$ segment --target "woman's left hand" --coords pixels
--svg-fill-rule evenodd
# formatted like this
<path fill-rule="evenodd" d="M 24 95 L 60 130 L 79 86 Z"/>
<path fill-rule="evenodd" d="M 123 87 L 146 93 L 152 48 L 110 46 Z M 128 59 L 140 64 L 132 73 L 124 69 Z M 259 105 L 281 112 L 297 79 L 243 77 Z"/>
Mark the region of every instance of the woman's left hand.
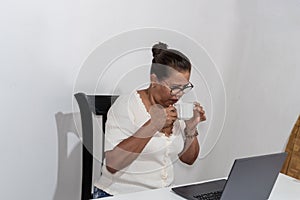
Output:
<path fill-rule="evenodd" d="M 194 101 L 193 117 L 190 119 L 185 121 L 186 125 L 186 128 L 191 131 L 196 129 L 197 125 L 201 122 L 206 120 L 205 112 L 203 108 L 200 104 L 201 103 L 195 102 Z"/>

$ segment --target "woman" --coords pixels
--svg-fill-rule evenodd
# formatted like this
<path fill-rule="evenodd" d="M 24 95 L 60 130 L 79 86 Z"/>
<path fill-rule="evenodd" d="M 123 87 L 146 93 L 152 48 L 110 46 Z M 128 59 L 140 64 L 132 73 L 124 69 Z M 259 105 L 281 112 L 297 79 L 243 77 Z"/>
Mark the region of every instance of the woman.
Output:
<path fill-rule="evenodd" d="M 170 186 L 174 181 L 173 163 L 178 158 L 183 162 L 189 165 L 193 164 L 197 157 L 200 149 L 197 137 L 197 125 L 202 121 L 206 120 L 205 113 L 202 107 L 199 103 L 195 103 L 193 118 L 185 121 L 177 119 L 177 112 L 174 105 L 180 98 L 184 94 L 193 88 L 193 85 L 189 82 L 191 70 L 191 64 L 187 57 L 177 50 L 172 49 L 168 49 L 166 44 L 158 43 L 152 47 L 153 58 L 150 75 L 151 85 L 146 89 L 140 90 L 128 95 L 121 95 L 112 106 L 108 113 L 108 119 L 106 123 L 105 164 L 102 169 L 102 175 L 97 183 L 95 183 L 95 198 L 104 195 L 125 193 Z"/>

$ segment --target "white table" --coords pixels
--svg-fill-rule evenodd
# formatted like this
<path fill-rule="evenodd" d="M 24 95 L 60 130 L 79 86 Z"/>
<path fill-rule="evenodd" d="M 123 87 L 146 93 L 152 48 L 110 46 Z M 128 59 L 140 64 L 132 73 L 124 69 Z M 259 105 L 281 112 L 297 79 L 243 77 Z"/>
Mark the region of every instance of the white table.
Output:
<path fill-rule="evenodd" d="M 287 176 L 283 174 L 279 174 L 278 178 L 274 186 L 270 196 L 269 199 L 270 200 L 299 200 L 300 198 L 300 180 L 295 179 L 291 177 Z"/>
<path fill-rule="evenodd" d="M 270 196 L 269 200 L 299 200 L 300 198 L 300 181 L 296 179 L 290 177 L 283 174 L 279 174 L 278 178 L 274 186 Z M 111 197 L 104 198 L 104 199 L 123 200 L 181 200 L 185 199 L 183 198 L 171 191 L 171 188 L 162 188 L 160 189 L 150 190 L 139 192 L 126 194 L 118 195 Z"/>

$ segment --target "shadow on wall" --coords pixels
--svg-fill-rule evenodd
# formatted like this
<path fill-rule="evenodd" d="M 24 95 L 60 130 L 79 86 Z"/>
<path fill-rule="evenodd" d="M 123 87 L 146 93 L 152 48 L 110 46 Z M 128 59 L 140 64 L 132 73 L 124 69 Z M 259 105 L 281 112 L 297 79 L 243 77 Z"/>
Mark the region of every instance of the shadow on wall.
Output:
<path fill-rule="evenodd" d="M 66 113 L 58 112 L 55 116 L 57 128 L 58 148 L 58 159 L 57 180 L 55 193 L 52 200 L 81 200 L 81 176 L 82 146 L 81 139 L 82 133 L 81 120 L 80 113 Z M 102 132 L 100 127 L 102 126 L 102 117 L 93 116 L 93 124 L 95 124 L 93 128 L 94 146 L 98 147 L 100 148 L 94 148 L 93 155 L 94 155 L 93 166 L 94 170 L 93 175 L 94 180 L 100 176 L 101 158 L 101 150 L 102 138 L 101 136 Z"/>
<path fill-rule="evenodd" d="M 65 114 L 59 111 L 55 116 L 57 127 L 58 149 L 58 164 L 57 181 L 55 193 L 52 200 L 80 200 L 81 182 L 81 142 L 79 137 L 78 130 L 81 131 L 80 117 L 80 113 L 69 113 Z M 74 124 L 76 120 L 76 125 Z"/>

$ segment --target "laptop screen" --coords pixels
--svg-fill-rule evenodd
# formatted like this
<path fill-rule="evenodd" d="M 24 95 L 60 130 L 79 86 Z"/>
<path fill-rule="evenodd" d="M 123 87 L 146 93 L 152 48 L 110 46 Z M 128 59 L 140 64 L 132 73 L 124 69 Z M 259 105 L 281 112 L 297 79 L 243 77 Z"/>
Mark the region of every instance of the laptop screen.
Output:
<path fill-rule="evenodd" d="M 286 153 L 279 153 L 275 154 L 272 154 L 240 159 L 236 159 L 229 176 L 223 192 L 221 200 L 225 200 L 230 199 L 232 200 L 237 199 L 249 200 L 260 199 L 268 199 L 279 172 L 283 164 L 286 157 Z"/>
<path fill-rule="evenodd" d="M 202 199 L 198 197 L 210 195 L 221 192 L 221 197 L 217 197 L 216 199 L 227 200 L 264 200 L 268 199 L 279 172 L 287 155 L 284 151 L 284 153 L 271 154 L 240 159 L 236 159 L 231 170 L 227 180 L 222 179 L 222 180 L 211 181 L 198 184 L 188 185 L 172 188 L 174 192 L 188 199 Z"/>

